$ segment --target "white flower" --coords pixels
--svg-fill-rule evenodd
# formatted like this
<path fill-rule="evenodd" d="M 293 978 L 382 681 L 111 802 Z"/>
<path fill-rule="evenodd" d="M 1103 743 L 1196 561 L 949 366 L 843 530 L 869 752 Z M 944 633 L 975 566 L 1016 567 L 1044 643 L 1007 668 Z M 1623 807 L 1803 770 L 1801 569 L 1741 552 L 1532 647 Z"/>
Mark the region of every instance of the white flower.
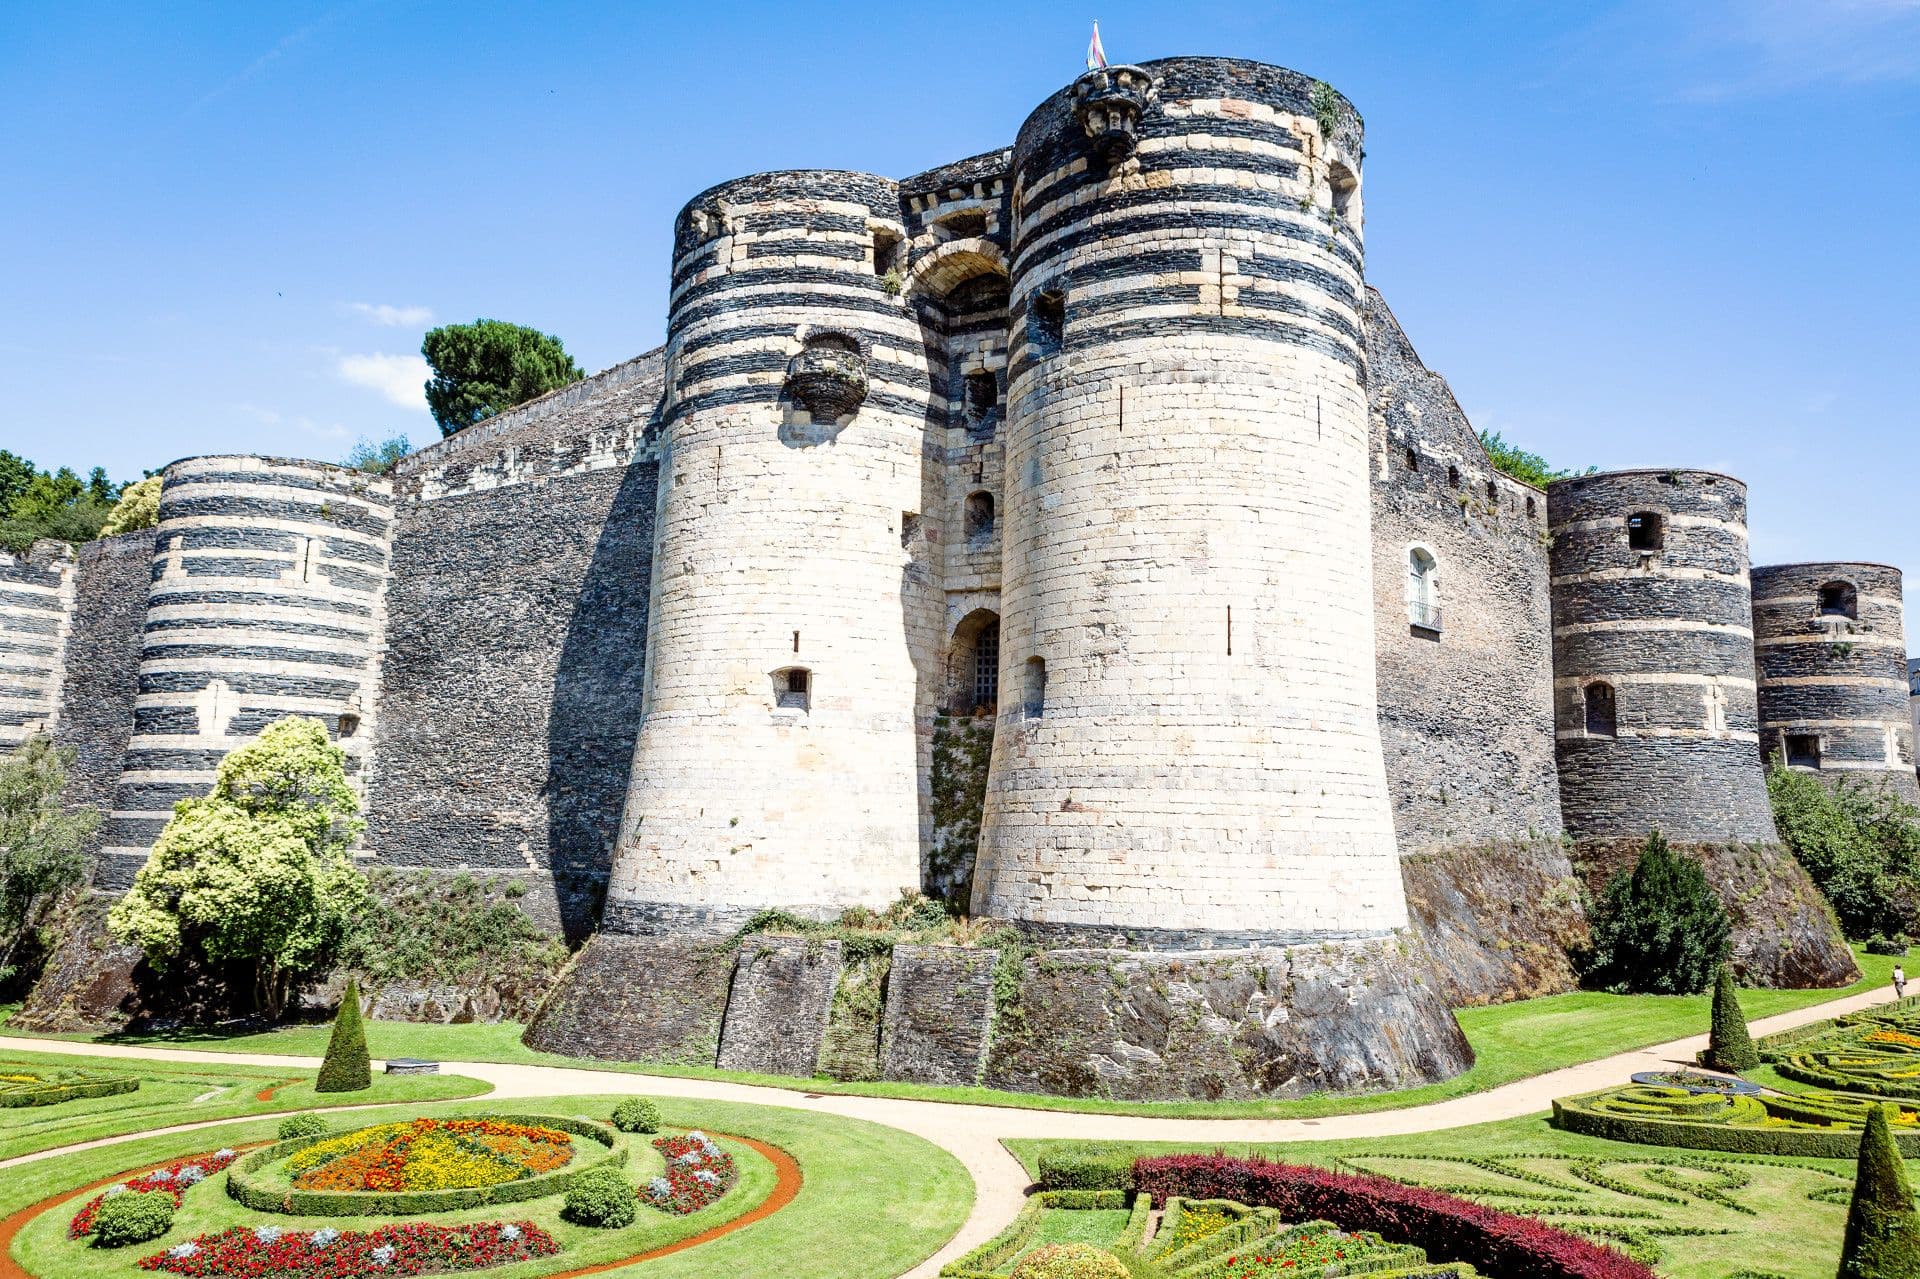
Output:
<path fill-rule="evenodd" d="M 232 1159 L 236 1153 L 233 1149 L 227 1148 L 223 1148 L 215 1153 L 213 1157 L 216 1159 Z"/>
<path fill-rule="evenodd" d="M 205 1179 L 206 1175 L 205 1171 L 198 1165 L 188 1165 L 181 1168 L 177 1175 L 177 1180 L 187 1185 L 193 1185 Z"/>
<path fill-rule="evenodd" d="M 695 1179 L 708 1186 L 716 1185 L 719 1180 L 718 1175 L 711 1171 L 702 1169 L 693 1174 Z"/>
<path fill-rule="evenodd" d="M 390 1264 L 396 1255 L 396 1248 L 392 1245 L 382 1245 L 373 1249 L 369 1255 L 374 1264 L 384 1266 Z"/>
<path fill-rule="evenodd" d="M 687 1134 L 687 1139 L 693 1142 L 701 1144 L 707 1144 L 709 1139 L 705 1134 L 695 1129 Z"/>
<path fill-rule="evenodd" d="M 175 1245 L 169 1249 L 167 1255 L 172 1258 L 181 1259 L 189 1258 L 197 1254 L 200 1249 L 196 1243 L 189 1241 Z"/>
<path fill-rule="evenodd" d="M 124 1184 L 116 1184 L 107 1188 L 103 1196 L 108 1198 L 123 1194 L 128 1192 L 128 1186 Z"/>
<path fill-rule="evenodd" d="M 253 1235 L 259 1243 L 270 1245 L 279 1239 L 284 1232 L 283 1228 L 276 1226 L 268 1225 L 254 1228 Z"/>
<path fill-rule="evenodd" d="M 519 1240 L 522 1234 L 521 1230 L 514 1224 L 505 1224 L 500 1231 L 500 1238 L 506 1241 L 512 1242 Z"/>
<path fill-rule="evenodd" d="M 160 1169 L 148 1174 L 148 1180 L 161 1183 L 166 1183 L 173 1180 L 174 1175 L 170 1170 L 164 1169 Z"/>
<path fill-rule="evenodd" d="M 340 1238 L 340 1233 L 337 1229 L 330 1227 L 323 1227 L 313 1233 L 310 1237 L 310 1245 L 319 1248 L 325 1248 L 330 1246 Z"/>

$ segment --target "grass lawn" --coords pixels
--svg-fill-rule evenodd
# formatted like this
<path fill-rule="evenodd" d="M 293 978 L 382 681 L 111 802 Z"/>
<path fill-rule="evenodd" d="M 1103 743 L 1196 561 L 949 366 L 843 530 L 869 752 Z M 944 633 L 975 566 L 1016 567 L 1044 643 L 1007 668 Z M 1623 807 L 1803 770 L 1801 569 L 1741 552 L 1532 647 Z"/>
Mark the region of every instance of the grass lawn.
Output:
<path fill-rule="evenodd" d="M 393 1102 L 419 1102 L 478 1096 L 490 1090 L 486 1083 L 456 1075 L 392 1077 L 376 1074 L 371 1088 L 362 1093 L 316 1094 L 312 1088 L 316 1070 L 147 1061 L 77 1055 L 0 1052 L 0 1074 L 10 1065 L 26 1070 L 51 1067 L 85 1070 L 95 1074 L 138 1077 L 142 1084 L 136 1092 L 100 1098 L 74 1100 L 47 1106 L 0 1109 L 0 1159 L 88 1140 L 180 1124 L 332 1106 Z M 259 1092 L 275 1089 L 268 1100 L 259 1100 Z"/>
<path fill-rule="evenodd" d="M 1478 1055 L 1475 1067 L 1450 1081 L 1397 1092 L 1362 1095 L 1318 1094 L 1292 1101 L 1137 1103 L 1091 1098 L 1060 1098 L 976 1088 L 764 1076 L 689 1067 L 579 1060 L 530 1050 L 520 1042 L 520 1024 L 425 1025 L 391 1022 L 367 1022 L 369 1049 L 376 1056 L 416 1056 L 448 1062 L 473 1061 L 586 1066 L 599 1069 L 741 1082 L 803 1091 L 893 1097 L 1106 1114 L 1202 1117 L 1312 1118 L 1403 1108 L 1472 1094 L 1544 1072 L 1707 1031 L 1711 996 L 1630 996 L 1577 992 L 1458 1012 L 1458 1020 Z M 191 1029 L 152 1035 L 112 1037 L 114 1042 L 185 1046 L 208 1050 L 320 1056 L 330 1027 L 315 1023 L 238 1036 Z M 1889 985 L 1893 959 L 1854 948 L 1863 979 L 1843 990 L 1742 990 L 1741 1003 L 1750 1021 Z"/>
<path fill-rule="evenodd" d="M 710 1276 L 747 1279 L 890 1279 L 932 1253 L 952 1235 L 971 1208 L 971 1183 L 961 1165 L 945 1152 L 904 1132 L 859 1121 L 768 1107 L 661 1099 L 659 1106 L 668 1127 L 749 1135 L 779 1145 L 797 1159 L 806 1182 L 792 1205 L 721 1239 L 645 1264 L 646 1279 L 687 1279 Z M 404 1219 L 443 1223 L 532 1220 L 558 1237 L 566 1249 L 557 1256 L 481 1272 L 504 1279 L 523 1279 L 628 1256 L 733 1219 L 764 1199 L 776 1179 L 771 1164 L 745 1146 L 724 1141 L 742 1173 L 739 1185 L 719 1202 L 688 1217 L 672 1218 L 643 1206 L 636 1224 L 613 1232 L 588 1230 L 559 1221 L 557 1198 Z M 33 1218 L 15 1242 L 12 1257 L 40 1279 L 134 1276 L 136 1261 L 201 1232 L 236 1224 L 369 1230 L 382 1218 L 321 1220 L 245 1211 L 225 1196 L 222 1175 L 190 1190 L 174 1228 L 159 1240 L 117 1251 L 99 1250 L 65 1239 L 66 1225 L 84 1198 L 46 1211 Z M 87 1182 L 161 1161 L 272 1138 L 275 1122 L 254 1120 L 47 1159 L 12 1169 L 0 1181 L 0 1217 Z M 518 1099 L 507 1106 L 513 1113 L 606 1116 L 620 1097 L 571 1096 L 540 1100 Z M 647 1175 L 660 1165 L 649 1139 L 638 1137 L 628 1177 Z M 405 1118 L 411 1109 L 387 1108 L 335 1122 L 342 1128 Z M 490 1113 L 484 1102 L 434 1108 L 435 1116 Z"/>
<path fill-rule="evenodd" d="M 1632 1145 L 1559 1132 L 1538 1116 L 1412 1136 L 1287 1144 L 1206 1144 L 1009 1141 L 1008 1146 L 1033 1174 L 1042 1150 L 1073 1148 L 1152 1154 L 1219 1150 L 1377 1174 L 1454 1193 L 1503 1210 L 1537 1215 L 1563 1228 L 1584 1229 L 1651 1262 L 1670 1279 L 1724 1279 L 1743 1270 L 1774 1272 L 1792 1279 L 1831 1279 L 1837 1265 L 1853 1171 L 1852 1161 L 1755 1159 Z"/>

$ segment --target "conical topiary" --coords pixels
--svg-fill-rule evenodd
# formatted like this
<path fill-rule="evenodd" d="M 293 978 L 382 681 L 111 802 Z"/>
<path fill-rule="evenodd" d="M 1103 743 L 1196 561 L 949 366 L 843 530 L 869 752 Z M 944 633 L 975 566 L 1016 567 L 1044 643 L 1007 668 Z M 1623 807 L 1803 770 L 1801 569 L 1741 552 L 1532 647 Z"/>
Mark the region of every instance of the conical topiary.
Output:
<path fill-rule="evenodd" d="M 1709 1044 L 1702 1060 L 1703 1064 L 1715 1070 L 1736 1073 L 1758 1066 L 1760 1060 L 1738 1000 L 1731 968 L 1724 964 L 1718 968 L 1712 1003 Z"/>
<path fill-rule="evenodd" d="M 1871 1107 L 1860 1146 L 1855 1186 L 1846 1225 L 1838 1279 L 1909 1279 L 1920 1274 L 1920 1215 L 1916 1215 L 1912 1191 L 1891 1131 L 1891 1107 L 1883 1104 Z"/>
<path fill-rule="evenodd" d="M 350 978 L 343 993 L 326 1052 L 315 1087 L 316 1092 L 324 1093 L 360 1091 L 371 1087 L 371 1070 L 360 1009 L 357 982 Z"/>

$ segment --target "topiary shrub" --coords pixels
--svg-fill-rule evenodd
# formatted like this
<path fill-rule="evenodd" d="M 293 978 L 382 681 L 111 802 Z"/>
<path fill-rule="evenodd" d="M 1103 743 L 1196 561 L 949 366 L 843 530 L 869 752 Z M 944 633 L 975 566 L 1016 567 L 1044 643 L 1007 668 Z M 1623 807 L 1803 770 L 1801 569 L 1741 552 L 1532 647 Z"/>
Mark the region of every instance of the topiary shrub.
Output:
<path fill-rule="evenodd" d="M 1606 886 L 1590 917 L 1592 942 L 1583 967 L 1588 985 L 1617 993 L 1691 994 L 1704 990 L 1728 954 L 1731 926 L 1724 906 L 1708 883 L 1700 863 L 1673 851 L 1656 830 L 1649 837 L 1633 870 L 1619 872 Z"/>
<path fill-rule="evenodd" d="M 330 1124 L 318 1114 L 304 1113 L 290 1116 L 282 1120 L 277 1129 L 278 1140 L 284 1141 L 298 1138 L 322 1136 L 330 1131 Z"/>
<path fill-rule="evenodd" d="M 615 1228 L 630 1224 L 638 1213 L 635 1191 L 618 1172 L 611 1168 L 603 1167 L 589 1170 L 574 1178 L 565 1196 L 563 1215 L 569 1221 L 590 1227 Z"/>
<path fill-rule="evenodd" d="M 1713 1069 L 1736 1074 L 1757 1066 L 1760 1060 L 1739 1003 L 1731 969 L 1723 963 L 1717 973 L 1713 998 L 1709 1044 L 1701 1063 Z"/>
<path fill-rule="evenodd" d="M 1838 1279 L 1907 1279 L 1920 1274 L 1920 1216 L 1916 1215 L 1912 1190 L 1890 1129 L 1891 1108 L 1883 1105 L 1872 1107 L 1860 1145 L 1854 1191 L 1847 1220 Z"/>
<path fill-rule="evenodd" d="M 1132 1188 L 1134 1155 L 1126 1151 L 1110 1152 L 1067 1149 L 1042 1152 L 1038 1162 L 1039 1183 L 1048 1190 L 1126 1190 Z"/>
<path fill-rule="evenodd" d="M 163 1191 L 129 1192 L 109 1196 L 102 1201 L 93 1218 L 93 1238 L 96 1246 L 111 1248 L 146 1242 L 158 1237 L 171 1228 L 175 1213 L 175 1202 L 171 1195 Z"/>
<path fill-rule="evenodd" d="M 612 1112 L 611 1119 L 613 1126 L 621 1132 L 630 1133 L 652 1134 L 659 1130 L 660 1116 L 657 1108 L 652 1101 L 642 1098 L 629 1098 L 618 1104 Z"/>
<path fill-rule="evenodd" d="M 1011 1279 L 1129 1279 L 1129 1271 L 1113 1254 L 1092 1245 L 1083 1243 L 1066 1243 L 1041 1246 L 1028 1254 L 1010 1271 Z"/>
<path fill-rule="evenodd" d="M 360 1010 L 357 982 L 350 978 L 343 993 L 326 1052 L 315 1086 L 315 1091 L 321 1093 L 354 1092 L 371 1087 L 371 1069 Z"/>

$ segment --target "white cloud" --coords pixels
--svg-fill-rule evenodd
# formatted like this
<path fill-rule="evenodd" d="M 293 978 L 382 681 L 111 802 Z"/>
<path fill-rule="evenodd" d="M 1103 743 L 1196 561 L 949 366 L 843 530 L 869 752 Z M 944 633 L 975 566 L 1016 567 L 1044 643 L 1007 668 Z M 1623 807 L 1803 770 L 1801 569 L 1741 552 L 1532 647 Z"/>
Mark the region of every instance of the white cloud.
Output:
<path fill-rule="evenodd" d="M 434 318 L 431 309 L 423 306 L 400 306 L 355 302 L 346 304 L 348 311 L 378 326 L 419 328 L 427 325 Z"/>
<path fill-rule="evenodd" d="M 394 404 L 410 409 L 425 410 L 424 385 L 431 375 L 426 361 L 418 355 L 372 353 L 339 356 L 334 367 L 343 380 L 378 392 Z"/>

